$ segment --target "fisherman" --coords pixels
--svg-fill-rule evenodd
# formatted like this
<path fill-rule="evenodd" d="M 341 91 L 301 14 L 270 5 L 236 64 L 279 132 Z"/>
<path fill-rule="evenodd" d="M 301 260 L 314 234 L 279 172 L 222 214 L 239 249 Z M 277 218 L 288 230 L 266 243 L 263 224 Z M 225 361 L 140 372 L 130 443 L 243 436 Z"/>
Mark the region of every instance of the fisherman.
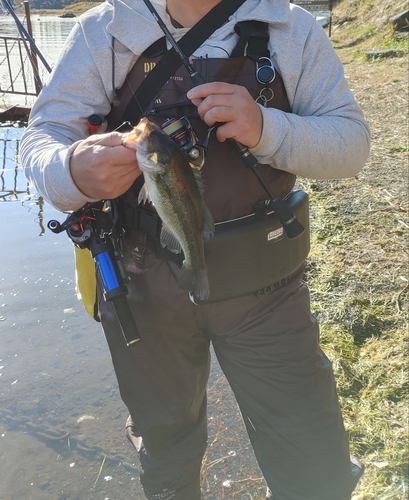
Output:
<path fill-rule="evenodd" d="M 268 487 L 267 498 L 278 500 L 349 500 L 364 467 L 351 456 L 339 405 L 331 363 L 320 348 L 317 321 L 311 316 L 308 289 L 302 282 L 304 263 L 287 277 L 263 292 L 202 304 L 192 303 L 187 292 L 180 289 L 172 271 L 174 265 L 155 243 L 161 229 L 152 206 L 137 203 L 143 181 L 134 150 L 123 144 L 126 134 L 115 130 L 127 116 L 129 98 L 170 51 L 171 45 L 143 0 L 108 0 L 80 17 L 35 105 L 21 143 L 21 159 L 27 177 L 46 200 L 61 211 L 77 210 L 88 202 L 116 199 L 123 209 L 121 223 L 126 235 L 122 239 L 125 265 L 130 278 L 127 297 L 142 341 L 127 347 L 110 301 L 99 300 L 99 315 L 108 342 L 122 398 L 130 413 L 125 432 L 140 456 L 141 480 L 147 499 L 200 500 L 200 470 L 207 440 L 206 389 L 210 364 L 210 343 L 234 392 L 256 456 Z M 175 116 L 189 116 L 203 143 L 208 129 L 214 126 L 202 172 L 205 187 L 204 200 L 216 223 L 251 214 L 255 203 L 267 199 L 263 189 L 237 153 L 232 154 L 232 140 L 242 144 L 260 162 L 258 166 L 277 196 L 283 198 L 292 190 L 296 175 L 314 179 L 335 179 L 355 176 L 366 162 L 371 137 L 362 112 L 349 89 L 341 65 L 324 30 L 309 13 L 285 0 L 246 0 L 211 32 L 189 59 L 207 82 L 192 88 L 190 74 L 182 67 L 174 71 L 146 103 L 138 97 L 139 111 L 160 122 Z M 154 5 L 170 33 L 178 43 L 201 20 L 230 0 L 157 0 Z M 87 118 L 96 114 L 103 119 L 97 135 L 91 135 Z M 218 254 L 225 264 L 238 256 Z M 144 220 L 154 220 L 157 227 L 144 228 Z"/>

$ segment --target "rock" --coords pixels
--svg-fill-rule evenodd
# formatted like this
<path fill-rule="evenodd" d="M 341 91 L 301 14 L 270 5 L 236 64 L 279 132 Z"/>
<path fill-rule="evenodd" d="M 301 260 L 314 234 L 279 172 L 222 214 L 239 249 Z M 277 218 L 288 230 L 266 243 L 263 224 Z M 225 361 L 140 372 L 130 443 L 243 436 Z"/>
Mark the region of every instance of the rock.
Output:
<path fill-rule="evenodd" d="M 409 29 L 409 10 L 406 10 L 399 14 L 394 16 L 393 17 L 389 19 L 389 23 L 393 25 L 395 29 L 396 30 Z"/>
<path fill-rule="evenodd" d="M 370 50 L 364 51 L 364 53 L 367 59 L 377 59 L 395 57 L 400 57 L 404 55 L 404 52 L 400 50 L 389 49 L 385 49 L 381 50 L 373 49 L 375 50 Z"/>

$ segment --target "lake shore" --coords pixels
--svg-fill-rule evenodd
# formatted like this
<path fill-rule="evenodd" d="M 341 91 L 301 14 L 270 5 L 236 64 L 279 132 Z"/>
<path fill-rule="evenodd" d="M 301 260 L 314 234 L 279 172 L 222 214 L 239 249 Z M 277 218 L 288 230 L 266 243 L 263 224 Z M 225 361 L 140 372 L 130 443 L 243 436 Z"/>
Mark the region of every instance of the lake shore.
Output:
<path fill-rule="evenodd" d="M 88 10 L 104 2 L 79 2 L 67 6 L 62 9 L 36 9 L 30 8 L 31 15 L 54 15 L 61 16 L 65 14 L 73 14 L 77 17 Z M 24 8 L 22 4 L 15 9 L 16 13 L 24 13 Z"/>

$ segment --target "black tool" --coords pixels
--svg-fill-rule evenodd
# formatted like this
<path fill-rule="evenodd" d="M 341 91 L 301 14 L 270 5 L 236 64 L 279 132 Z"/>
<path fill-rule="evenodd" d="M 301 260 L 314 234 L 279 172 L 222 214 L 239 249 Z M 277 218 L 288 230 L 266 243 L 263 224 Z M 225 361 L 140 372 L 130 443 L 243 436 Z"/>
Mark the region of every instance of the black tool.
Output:
<path fill-rule="evenodd" d="M 71 213 L 62 224 L 55 220 L 50 220 L 47 227 L 56 234 L 65 230 L 74 244 L 81 249 L 88 248 L 91 252 L 95 262 L 98 280 L 106 301 L 112 301 L 123 335 L 128 346 L 140 341 L 140 336 L 126 297 L 128 291 L 126 286 L 127 276 L 121 260 L 120 252 L 115 246 L 115 241 L 112 235 L 112 219 L 108 212 L 102 210 L 101 204 L 95 204 L 88 203 L 76 211 Z"/>

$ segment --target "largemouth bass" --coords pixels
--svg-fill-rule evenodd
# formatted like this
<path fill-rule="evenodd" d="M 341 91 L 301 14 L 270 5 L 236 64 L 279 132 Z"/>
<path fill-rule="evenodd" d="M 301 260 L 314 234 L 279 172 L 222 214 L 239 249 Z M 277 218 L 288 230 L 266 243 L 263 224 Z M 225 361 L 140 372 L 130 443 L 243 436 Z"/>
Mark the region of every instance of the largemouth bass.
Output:
<path fill-rule="evenodd" d="M 151 201 L 162 221 L 162 229 L 160 237 L 161 245 L 176 253 L 183 251 L 184 261 L 177 278 L 179 287 L 189 293 L 192 300 L 206 300 L 210 294 L 208 277 L 205 263 L 204 242 L 214 234 L 214 222 L 211 214 L 203 200 L 204 187 L 200 171 L 191 167 L 186 158 L 172 139 L 167 136 L 161 129 L 144 117 L 123 141 L 124 145 L 136 149 L 136 157 L 140 168 L 144 175 L 145 184 L 139 195 L 139 202 Z"/>

